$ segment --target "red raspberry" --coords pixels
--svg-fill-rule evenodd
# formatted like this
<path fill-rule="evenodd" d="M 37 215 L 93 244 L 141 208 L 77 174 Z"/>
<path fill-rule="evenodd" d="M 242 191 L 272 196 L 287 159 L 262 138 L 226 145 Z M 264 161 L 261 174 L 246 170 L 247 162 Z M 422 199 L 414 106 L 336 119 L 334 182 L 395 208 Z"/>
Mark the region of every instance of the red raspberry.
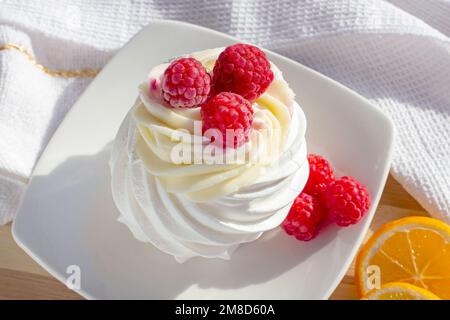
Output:
<path fill-rule="evenodd" d="M 323 208 L 316 197 L 302 192 L 295 200 L 285 220 L 283 221 L 282 226 L 286 233 L 293 236 L 302 241 L 308 241 L 314 238 L 318 233 L 320 227 L 325 220 L 328 213 Z"/>
<path fill-rule="evenodd" d="M 201 105 L 207 100 L 211 87 L 211 79 L 206 70 L 200 62 L 193 58 L 182 58 L 172 62 L 167 68 L 164 73 L 162 81 L 162 91 L 163 99 L 171 106 L 175 108 L 190 108 Z"/>
<path fill-rule="evenodd" d="M 229 92 L 222 92 L 208 100 L 205 104 L 201 106 L 202 127 L 203 133 L 209 129 L 218 129 L 222 135 L 222 140 L 224 148 L 228 146 L 236 148 L 248 141 L 253 121 L 253 110 L 249 101 L 237 94 Z M 229 139 L 233 138 L 233 142 L 228 142 L 226 139 L 227 130 L 229 135 Z"/>
<path fill-rule="evenodd" d="M 258 98 L 267 88 L 274 78 L 273 72 L 271 71 L 270 64 L 264 53 L 257 47 L 245 44 L 236 44 L 228 47 L 220 54 L 215 64 L 213 71 L 213 89 L 216 93 L 221 92 L 233 92 L 241 95 L 248 100 L 252 102 Z"/>
<path fill-rule="evenodd" d="M 311 154 L 306 158 L 308 158 L 309 168 L 310 170 L 308 180 L 304 189 L 304 192 L 314 195 L 317 195 L 324 191 L 328 186 L 335 178 L 334 173 L 329 162 L 324 158 L 319 155 Z"/>
<path fill-rule="evenodd" d="M 330 217 L 340 226 L 348 226 L 357 223 L 364 215 L 368 211 L 370 204 L 370 197 L 367 189 L 352 177 L 345 176 L 331 183 L 328 187 L 321 195 L 322 202 L 329 211 Z"/>

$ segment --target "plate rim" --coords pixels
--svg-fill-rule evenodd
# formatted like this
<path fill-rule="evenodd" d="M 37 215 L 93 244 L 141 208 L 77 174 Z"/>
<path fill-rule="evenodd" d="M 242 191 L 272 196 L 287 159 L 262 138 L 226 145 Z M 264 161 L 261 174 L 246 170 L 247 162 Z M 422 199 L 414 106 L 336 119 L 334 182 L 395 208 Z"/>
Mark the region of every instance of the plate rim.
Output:
<path fill-rule="evenodd" d="M 351 264 L 366 235 L 374 216 L 386 183 L 390 169 L 394 150 L 396 132 L 392 119 L 385 114 L 381 109 L 375 106 L 365 98 L 354 91 L 333 79 L 313 69 L 285 56 L 259 46 L 264 51 L 278 58 L 295 64 L 296 66 L 309 72 L 325 81 L 329 82 L 359 101 L 378 115 L 387 124 L 389 140 L 387 143 L 386 158 L 380 181 L 380 186 L 375 195 L 372 195 L 372 205 L 360 233 L 358 234 L 351 250 L 336 277 L 330 285 L 328 291 L 323 294 L 322 300 L 329 298 L 341 281 Z M 167 19 L 150 22 L 144 26 L 119 49 L 109 60 L 83 92 L 65 115 L 42 152 L 35 166 L 28 183 L 25 191 L 21 198 L 11 229 L 12 237 L 19 247 L 23 250 L 35 261 L 52 276 L 65 285 L 66 285 L 66 279 L 48 263 L 42 260 L 39 256 L 29 249 L 22 239 L 18 230 L 18 225 L 20 225 L 20 214 L 23 202 L 27 195 L 29 187 L 33 182 L 36 170 L 45 162 L 46 154 L 54 142 L 54 138 L 65 123 L 71 113 L 87 94 L 94 83 L 102 80 L 104 72 L 113 61 L 120 58 L 120 54 L 135 38 L 146 30 L 156 26 L 163 27 L 169 25 L 174 25 L 180 27 L 187 27 L 211 33 L 237 42 L 250 43 L 227 34 L 205 27 L 191 23 Z M 87 299 L 102 299 L 94 296 L 82 289 L 76 290 L 70 289 Z"/>

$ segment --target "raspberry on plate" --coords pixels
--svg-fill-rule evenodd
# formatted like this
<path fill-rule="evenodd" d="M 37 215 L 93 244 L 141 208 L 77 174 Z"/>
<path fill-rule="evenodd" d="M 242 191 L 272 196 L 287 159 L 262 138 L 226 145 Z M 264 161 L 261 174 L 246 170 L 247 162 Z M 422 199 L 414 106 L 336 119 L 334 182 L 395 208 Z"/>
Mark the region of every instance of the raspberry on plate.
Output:
<path fill-rule="evenodd" d="M 237 94 L 229 92 L 222 92 L 208 100 L 205 104 L 201 106 L 202 127 L 203 133 L 210 129 L 215 129 L 219 130 L 222 137 L 222 143 L 224 148 L 227 147 L 236 148 L 242 145 L 248 141 L 252 126 L 253 120 L 253 109 L 249 101 Z M 227 141 L 227 135 L 228 133 L 228 141 Z"/>
<path fill-rule="evenodd" d="M 286 218 L 281 225 L 287 234 L 293 236 L 302 241 L 307 241 L 311 240 L 317 236 L 320 227 L 327 217 L 327 213 L 322 206 L 316 197 L 302 192 L 295 200 Z"/>
<path fill-rule="evenodd" d="M 345 176 L 331 183 L 328 187 L 321 195 L 322 202 L 329 211 L 330 218 L 336 222 L 340 226 L 348 226 L 357 223 L 364 215 L 368 211 L 370 204 L 370 197 L 367 189 L 352 177 Z"/>
<path fill-rule="evenodd" d="M 234 44 L 226 48 L 219 56 L 215 64 L 213 71 L 213 89 L 216 93 L 223 92 L 233 92 L 239 94 L 248 100 L 252 102 L 258 98 L 267 88 L 274 78 L 274 75 L 271 69 L 270 63 L 264 53 L 258 48 L 254 46 L 246 44 Z"/>
<path fill-rule="evenodd" d="M 308 180 L 303 191 L 312 195 L 317 195 L 324 191 L 333 180 L 334 182 L 335 176 L 330 164 L 326 159 L 319 155 L 309 154 L 307 158 L 309 165 L 309 175 Z"/>
<path fill-rule="evenodd" d="M 169 104 L 172 108 L 190 108 L 198 106 L 204 103 L 207 99 L 211 89 L 211 80 L 210 76 L 202 64 L 197 60 L 193 58 L 182 58 L 172 62 L 167 68 L 164 73 L 162 81 L 162 92 L 163 100 Z"/>

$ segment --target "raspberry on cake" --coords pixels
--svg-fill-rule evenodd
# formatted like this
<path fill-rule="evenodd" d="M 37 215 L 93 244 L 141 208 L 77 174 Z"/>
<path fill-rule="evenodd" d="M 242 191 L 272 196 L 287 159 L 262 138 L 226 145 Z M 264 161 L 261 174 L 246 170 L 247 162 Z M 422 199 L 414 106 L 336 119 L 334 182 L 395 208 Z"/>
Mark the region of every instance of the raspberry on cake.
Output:
<path fill-rule="evenodd" d="M 204 133 L 210 129 L 218 129 L 222 135 L 223 148 L 230 147 L 235 148 L 239 147 L 248 141 L 253 121 L 253 109 L 249 101 L 237 94 L 228 92 L 222 92 L 210 99 L 201 107 L 202 129 Z M 227 135 L 233 139 L 233 141 L 227 141 Z"/>
<path fill-rule="evenodd" d="M 274 75 L 271 69 L 270 63 L 264 53 L 258 48 L 254 46 L 245 44 L 235 44 L 226 48 L 219 56 L 215 64 L 213 71 L 213 89 L 216 93 L 223 92 L 233 92 L 239 94 L 248 100 L 252 102 L 258 98 L 268 87 L 274 78 Z"/>
<path fill-rule="evenodd" d="M 164 73 L 162 81 L 162 93 L 164 101 L 174 108 L 190 108 L 198 106 L 204 103 L 208 97 L 211 87 L 211 81 L 210 76 L 202 64 L 197 60 L 193 58 L 182 58 L 172 62 L 167 68 Z M 152 83 L 150 84 L 153 86 L 156 84 Z"/>

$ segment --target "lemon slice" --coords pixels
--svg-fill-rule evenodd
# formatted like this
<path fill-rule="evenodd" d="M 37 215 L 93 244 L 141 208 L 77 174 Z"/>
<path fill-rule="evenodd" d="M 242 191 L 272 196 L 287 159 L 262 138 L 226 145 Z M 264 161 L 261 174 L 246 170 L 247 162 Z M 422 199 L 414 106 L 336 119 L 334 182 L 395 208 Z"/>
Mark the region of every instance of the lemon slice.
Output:
<path fill-rule="evenodd" d="M 405 282 L 425 289 L 444 299 L 450 299 L 450 226 L 436 219 L 424 217 L 408 217 L 388 223 L 375 232 L 359 252 L 356 261 L 355 279 L 358 290 L 361 296 L 366 295 L 377 281 L 382 285 L 391 282 Z"/>
<path fill-rule="evenodd" d="M 440 298 L 434 294 L 427 290 L 413 285 L 408 283 L 398 282 L 394 282 L 383 285 L 379 290 L 375 289 L 368 292 L 366 296 L 362 299 L 369 300 L 440 300 Z"/>

